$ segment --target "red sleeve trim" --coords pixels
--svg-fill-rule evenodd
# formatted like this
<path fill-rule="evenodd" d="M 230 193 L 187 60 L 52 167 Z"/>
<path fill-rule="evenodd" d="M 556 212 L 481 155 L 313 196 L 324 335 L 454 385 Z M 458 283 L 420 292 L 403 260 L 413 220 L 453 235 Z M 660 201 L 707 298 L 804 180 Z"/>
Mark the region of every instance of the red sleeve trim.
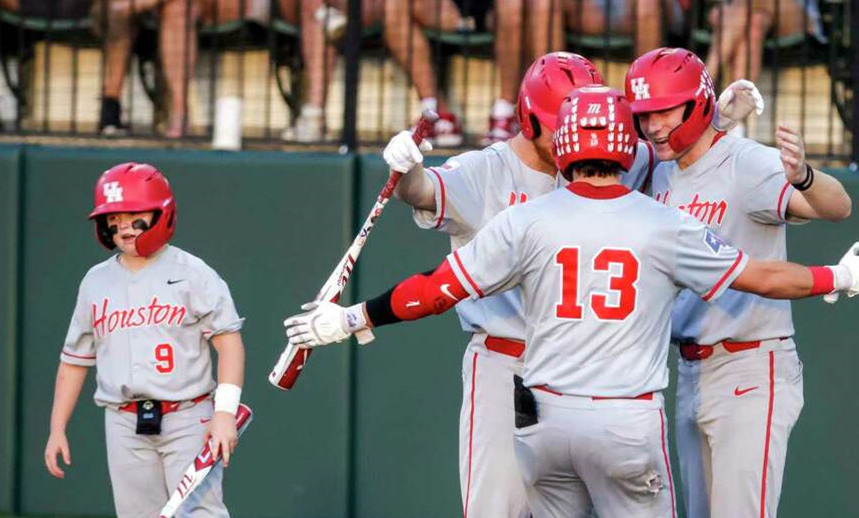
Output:
<path fill-rule="evenodd" d="M 446 206 L 446 198 L 445 185 L 441 175 L 437 172 L 435 168 L 429 168 L 428 170 L 435 174 L 439 182 L 440 188 L 440 194 L 441 202 L 440 207 L 438 213 L 438 217 L 434 228 L 439 229 L 444 219 Z"/>
<path fill-rule="evenodd" d="M 740 263 L 743 257 L 743 253 L 744 252 L 740 251 L 736 259 L 732 265 L 728 270 L 711 289 L 711 290 L 701 298 L 705 301 L 709 301 L 719 290 L 724 283 L 731 275 Z"/>
<path fill-rule="evenodd" d="M 70 357 L 80 359 L 89 360 L 96 359 L 96 355 L 78 355 L 70 353 L 64 350 L 63 349 L 62 354 L 63 354 Z"/>
<path fill-rule="evenodd" d="M 459 256 L 457 251 L 454 251 L 453 254 L 458 266 L 462 273 L 473 289 L 481 298 L 485 296 L 483 293 L 468 273 L 464 267 Z"/>
<path fill-rule="evenodd" d="M 791 185 L 790 183 L 786 182 L 779 196 L 777 207 L 777 212 L 782 220 L 786 220 L 787 204 L 785 202 L 784 211 L 782 211 L 782 204 L 784 200 L 785 195 L 788 189 Z"/>

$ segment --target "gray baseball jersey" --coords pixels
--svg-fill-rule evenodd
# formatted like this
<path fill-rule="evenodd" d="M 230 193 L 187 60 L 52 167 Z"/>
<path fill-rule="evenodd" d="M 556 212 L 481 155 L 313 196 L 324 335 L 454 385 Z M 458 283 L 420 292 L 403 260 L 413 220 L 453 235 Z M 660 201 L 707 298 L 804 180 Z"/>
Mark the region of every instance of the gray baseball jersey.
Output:
<path fill-rule="evenodd" d="M 706 154 L 685 170 L 680 170 L 675 162 L 663 162 L 657 166 L 653 180 L 653 193 L 656 200 L 688 213 L 755 258 L 763 260 L 786 260 L 785 212 L 794 188 L 786 181 L 778 150 L 764 146 L 748 139 L 726 136 L 719 140 Z M 694 293 L 686 291 L 678 297 L 673 319 L 672 336 L 676 340 L 708 345 L 725 341 L 751 341 L 790 336 L 794 334 L 790 301 L 766 299 L 756 295 L 729 290 L 716 304 L 707 304 Z"/>
<path fill-rule="evenodd" d="M 414 210 L 414 221 L 423 229 L 436 229 L 451 235 L 451 249 L 455 250 L 465 245 L 497 214 L 511 206 L 518 205 L 541 196 L 567 183 L 560 175 L 553 177 L 530 168 L 519 159 L 507 142 L 500 142 L 481 150 L 468 152 L 451 158 L 442 167 L 425 169 L 425 173 L 435 187 L 436 211 Z M 526 325 L 519 295 L 516 290 L 476 300 L 461 301 L 456 308 L 464 331 L 481 333 L 524 341 Z M 644 191 L 648 189 L 655 164 L 655 155 L 650 144 L 640 143 L 633 168 L 622 176 L 623 183 L 632 189 Z"/>
<path fill-rule="evenodd" d="M 667 359 L 671 309 L 680 287 L 686 287 L 708 300 L 717 300 L 746 266 L 747 256 L 728 245 L 694 218 L 661 205 L 644 195 L 621 186 L 598 188 L 579 182 L 499 214 L 465 246 L 447 256 L 454 271 L 473 299 L 521 286 L 527 327 L 524 377 L 526 386 L 546 386 L 565 395 L 631 397 L 664 389 L 668 383 Z"/>
<path fill-rule="evenodd" d="M 94 398 L 98 406 L 117 405 L 140 399 L 154 399 L 172 401 L 189 400 L 214 390 L 209 340 L 212 336 L 241 330 L 243 320 L 238 315 L 227 285 L 216 272 L 200 259 L 174 246 L 168 246 L 144 269 L 135 273 L 124 268 L 115 255 L 90 269 L 81 283 L 75 308 L 61 355 L 61 361 L 76 365 L 97 366 L 97 388 Z"/>

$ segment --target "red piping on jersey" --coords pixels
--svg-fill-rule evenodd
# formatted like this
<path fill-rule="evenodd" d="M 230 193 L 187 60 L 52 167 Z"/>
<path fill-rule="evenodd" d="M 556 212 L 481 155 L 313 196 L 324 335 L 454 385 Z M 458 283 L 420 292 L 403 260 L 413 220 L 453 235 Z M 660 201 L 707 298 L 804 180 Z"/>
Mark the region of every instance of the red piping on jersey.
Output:
<path fill-rule="evenodd" d="M 665 421 L 663 408 L 659 410 L 660 417 L 661 437 L 663 457 L 667 473 L 671 500 L 672 518 L 676 518 L 675 502 L 675 498 L 673 484 L 673 480 L 669 458 L 667 448 L 667 436 L 665 426 Z"/>
<path fill-rule="evenodd" d="M 761 503 L 760 510 L 760 518 L 765 518 L 766 512 L 766 489 L 767 475 L 768 459 L 771 431 L 772 419 L 774 404 L 774 352 L 770 350 L 769 355 L 769 396 L 767 418 L 767 422 L 764 451 L 762 475 Z"/>
<path fill-rule="evenodd" d="M 622 197 L 630 192 L 629 188 L 623 185 L 617 184 L 602 186 L 598 186 L 582 181 L 574 181 L 567 186 L 567 189 L 577 195 L 587 198 L 604 200 Z"/>
<path fill-rule="evenodd" d="M 78 355 L 70 353 L 64 350 L 63 349 L 62 354 L 69 356 L 73 358 L 90 360 L 91 359 L 96 359 L 96 355 Z"/>
<path fill-rule="evenodd" d="M 711 143 L 711 147 L 715 146 L 716 143 L 727 134 L 726 132 L 722 131 L 718 131 L 714 137 Z"/>
<path fill-rule="evenodd" d="M 438 218 L 434 228 L 439 228 L 443 222 L 445 211 L 445 203 L 446 198 L 445 187 L 444 182 L 440 174 L 433 168 L 429 168 L 429 171 L 436 175 L 439 182 L 440 188 L 440 192 L 441 204 Z"/>
<path fill-rule="evenodd" d="M 782 213 L 782 204 L 785 194 L 790 186 L 790 183 L 786 182 L 779 196 L 777 207 L 777 211 L 780 216 L 783 220 L 786 220 L 787 204 L 785 204 L 784 210 Z"/>
<path fill-rule="evenodd" d="M 721 286 L 731 275 L 736 268 L 740 263 L 743 256 L 743 252 L 739 251 L 738 257 L 733 264 L 729 269 L 719 280 L 711 289 L 711 290 L 701 298 L 705 301 L 709 301 L 718 291 Z"/>
<path fill-rule="evenodd" d="M 458 255 L 458 251 L 454 251 L 453 254 L 459 268 L 462 272 L 464 276 L 479 297 L 484 297 L 484 294 L 473 280 L 464 267 Z"/>
<path fill-rule="evenodd" d="M 474 424 L 476 381 L 476 375 L 478 354 L 475 352 L 473 356 L 472 365 L 472 374 L 470 400 L 471 406 L 469 424 L 468 462 L 468 473 L 466 493 L 466 497 L 464 507 L 464 518 L 468 518 L 468 511 L 470 500 L 470 496 L 472 469 L 473 436 Z"/>

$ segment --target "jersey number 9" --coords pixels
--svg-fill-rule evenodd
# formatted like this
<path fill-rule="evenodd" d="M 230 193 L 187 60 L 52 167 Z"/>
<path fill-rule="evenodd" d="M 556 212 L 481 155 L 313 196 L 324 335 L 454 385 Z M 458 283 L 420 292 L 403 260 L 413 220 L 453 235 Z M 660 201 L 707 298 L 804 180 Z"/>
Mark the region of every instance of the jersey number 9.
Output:
<path fill-rule="evenodd" d="M 594 258 L 591 266 L 592 272 L 611 272 L 611 265 L 620 265 L 620 274 L 609 276 L 609 290 L 605 292 L 593 292 L 588 303 L 599 320 L 623 320 L 633 313 L 636 307 L 637 291 L 636 284 L 639 278 L 640 262 L 631 250 L 604 248 Z M 556 307 L 556 316 L 559 318 L 580 320 L 583 315 L 583 308 L 579 300 L 580 251 L 578 247 L 565 247 L 556 254 L 555 260 L 561 267 L 561 301 Z M 609 293 L 617 293 L 617 304 L 609 305 Z"/>
<path fill-rule="evenodd" d="M 169 374 L 174 370 L 175 364 L 173 347 L 170 344 L 164 343 L 156 346 L 155 351 L 155 356 L 156 362 L 155 367 L 158 372 L 162 374 Z"/>

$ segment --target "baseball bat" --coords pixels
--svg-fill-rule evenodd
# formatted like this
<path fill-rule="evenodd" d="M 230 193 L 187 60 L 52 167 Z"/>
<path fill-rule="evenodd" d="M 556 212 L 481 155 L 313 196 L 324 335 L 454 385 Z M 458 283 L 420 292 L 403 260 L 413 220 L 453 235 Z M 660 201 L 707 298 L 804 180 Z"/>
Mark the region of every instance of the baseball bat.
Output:
<path fill-rule="evenodd" d="M 375 203 L 359 232 L 346 252 L 321 288 L 314 300 L 337 302 L 350 277 L 356 262 L 375 224 L 381 215 L 403 174 L 395 171 L 390 176 L 378 195 Z M 312 349 L 303 349 L 288 343 L 269 376 L 269 380 L 272 385 L 283 390 L 288 390 L 292 388 L 311 354 Z M 439 116 L 431 110 L 425 110 L 412 134 L 413 141 L 417 146 L 425 138 Z M 374 339 L 372 332 L 368 329 L 356 333 L 359 344 L 366 344 Z"/>
<path fill-rule="evenodd" d="M 179 508 L 193 491 L 197 488 L 216 465 L 221 461 L 220 457 L 214 460 L 209 442 L 207 442 L 194 460 L 186 470 L 178 485 L 165 505 L 160 512 L 160 518 L 172 518 Z M 236 425 L 240 437 L 253 419 L 253 412 L 246 404 L 240 404 L 236 416 Z"/>

